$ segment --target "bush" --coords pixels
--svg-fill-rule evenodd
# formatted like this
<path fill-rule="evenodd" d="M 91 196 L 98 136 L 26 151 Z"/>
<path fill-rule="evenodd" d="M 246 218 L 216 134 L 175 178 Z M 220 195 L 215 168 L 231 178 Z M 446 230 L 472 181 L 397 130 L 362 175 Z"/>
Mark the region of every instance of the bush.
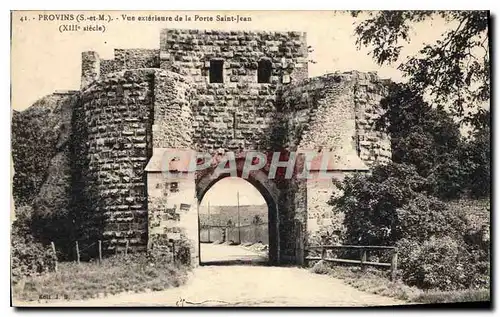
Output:
<path fill-rule="evenodd" d="M 345 283 L 363 291 L 367 292 L 395 298 L 416 303 L 452 303 L 459 302 L 490 301 L 490 291 L 484 288 L 478 289 L 469 289 L 458 291 L 446 291 L 432 290 L 424 291 L 416 287 L 405 284 L 400 280 L 390 281 L 382 272 L 372 268 L 368 268 L 364 270 L 357 267 L 343 267 L 329 264 L 323 261 L 318 261 L 315 265 L 310 268 L 310 271 L 317 274 L 329 275 L 336 278 L 342 279 Z"/>
<path fill-rule="evenodd" d="M 414 167 L 403 164 L 391 163 L 387 165 L 374 167 L 372 174 L 359 174 L 346 178 L 340 186 L 344 195 L 332 199 L 332 204 L 345 214 L 346 239 L 345 243 L 363 245 L 398 245 L 400 249 L 399 268 L 404 282 L 425 289 L 438 288 L 442 290 L 469 289 L 485 288 L 489 286 L 489 240 L 485 223 L 479 229 L 468 213 L 450 207 L 439 199 L 429 194 L 428 182 L 417 173 Z"/>
<path fill-rule="evenodd" d="M 23 218 L 17 220 L 12 224 L 11 243 L 11 264 L 12 280 L 14 284 L 16 284 L 26 277 L 37 275 L 48 272 L 54 271 L 55 267 L 55 257 L 50 247 L 44 245 L 35 241 L 27 229 Z"/>
<path fill-rule="evenodd" d="M 489 286 L 489 262 L 482 261 L 478 261 L 463 242 L 449 237 L 437 238 L 433 237 L 422 243 L 413 240 L 403 239 L 398 244 L 400 259 L 398 264 L 401 274 L 402 280 L 410 286 L 415 286 L 424 289 L 457 290 L 457 289 L 482 288 Z"/>
<path fill-rule="evenodd" d="M 456 241 L 448 237 L 442 238 L 433 238 L 423 243 L 419 243 L 415 241 L 403 240 L 398 243 L 401 256 L 399 266 L 401 270 L 403 281 L 411 286 L 416 286 L 423 289 L 429 289 L 438 288 L 444 290 L 456 289 L 461 286 L 460 281 L 464 277 L 463 266 L 459 261 L 459 247 Z"/>
<path fill-rule="evenodd" d="M 463 214 L 457 213 L 450 209 L 442 202 L 436 198 L 418 192 L 405 206 L 397 209 L 397 216 L 401 232 L 400 235 L 403 239 L 409 239 L 422 242 L 426 241 L 432 237 L 442 237 L 449 236 L 461 240 L 463 234 L 467 226 L 467 222 Z"/>
<path fill-rule="evenodd" d="M 173 255 L 169 248 L 160 248 L 156 247 L 158 248 L 149 249 L 146 253 L 147 254 L 135 253 L 136 254 L 130 256 L 131 260 L 135 256 L 140 257 L 144 257 L 147 263 L 153 264 L 156 265 L 165 265 L 169 264 L 173 262 Z M 137 259 L 141 262 L 144 262 L 144 259 Z"/>
<path fill-rule="evenodd" d="M 343 196 L 332 198 L 332 204 L 336 206 L 339 211 L 345 213 L 346 242 L 351 244 L 375 245 L 394 244 L 401 239 L 406 238 L 424 241 L 432 236 L 459 235 L 464 229 L 464 220 L 446 208 L 446 205 L 436 198 L 426 195 L 425 190 L 426 182 L 416 171 L 413 166 L 402 164 L 391 163 L 387 165 L 381 165 L 374 168 L 372 174 L 359 174 L 346 178 L 340 186 L 343 191 Z"/>

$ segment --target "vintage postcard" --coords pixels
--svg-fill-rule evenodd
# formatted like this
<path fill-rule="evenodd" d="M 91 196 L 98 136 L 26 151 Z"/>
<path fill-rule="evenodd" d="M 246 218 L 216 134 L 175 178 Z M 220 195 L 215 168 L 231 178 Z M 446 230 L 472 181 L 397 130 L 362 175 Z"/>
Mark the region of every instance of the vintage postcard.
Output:
<path fill-rule="evenodd" d="M 447 305 L 451 303 L 490 308 L 490 149 L 490 14 L 484 11 L 13 11 L 11 37 L 11 162 L 12 178 L 11 243 L 11 304 L 16 307 L 58 306 L 271 307 L 330 307 Z"/>

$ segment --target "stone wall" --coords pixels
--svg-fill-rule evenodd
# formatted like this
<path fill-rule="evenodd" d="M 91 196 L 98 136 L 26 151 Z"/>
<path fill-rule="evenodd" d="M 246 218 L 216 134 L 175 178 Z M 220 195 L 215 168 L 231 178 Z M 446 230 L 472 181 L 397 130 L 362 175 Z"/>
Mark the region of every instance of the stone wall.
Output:
<path fill-rule="evenodd" d="M 307 47 L 305 33 L 295 32 L 267 32 L 199 30 L 162 29 L 160 36 L 160 48 L 161 68 L 173 71 L 193 78 L 195 83 L 209 83 L 208 77 L 209 63 L 211 59 L 219 59 L 224 60 L 224 83 L 257 83 L 257 74 L 258 62 L 263 58 L 271 61 L 272 65 L 271 83 L 292 82 L 307 78 Z"/>
<path fill-rule="evenodd" d="M 330 74 L 305 80 L 285 87 L 280 92 L 281 123 L 286 131 L 283 143 L 291 151 L 301 150 L 311 151 L 317 155 L 328 155 L 332 157 L 328 168 L 332 178 L 340 182 L 350 171 L 367 171 L 368 167 L 378 162 L 383 163 L 390 159 L 390 141 L 387 136 L 375 130 L 374 121 L 381 114 L 377 106 L 385 91 L 385 84 L 375 75 L 356 72 Z M 322 178 L 318 171 L 318 163 L 312 170 L 312 179 L 307 182 L 307 231 L 310 243 L 314 243 L 323 234 L 334 235 L 339 242 L 342 232 L 343 215 L 335 212 L 328 202 L 333 194 L 339 192 L 332 180 Z"/>
<path fill-rule="evenodd" d="M 157 75 L 154 82 L 155 99 L 154 101 L 153 138 L 152 143 L 154 148 L 190 148 L 194 145 L 192 143 L 193 127 L 193 119 L 190 101 L 191 97 L 191 93 L 190 82 L 186 79 L 178 74 L 162 70 L 157 70 Z"/>
<path fill-rule="evenodd" d="M 239 32 L 180 30 L 167 29 L 162 31 L 160 39 L 161 67 L 184 75 L 192 79 L 194 83 L 193 87 L 195 91 L 192 106 L 194 121 L 193 141 L 197 149 L 212 153 L 218 150 L 258 149 L 267 151 L 271 146 L 270 138 L 273 130 L 276 96 L 276 91 L 280 83 L 290 77 L 293 82 L 307 77 L 307 48 L 304 34 L 296 32 L 283 33 L 269 32 Z M 224 59 L 224 83 L 209 83 L 209 66 L 212 59 Z M 271 83 L 257 83 L 257 74 L 258 62 L 262 59 L 269 59 L 272 65 Z"/>
<path fill-rule="evenodd" d="M 100 61 L 100 76 L 104 76 L 111 73 L 128 69 L 151 68 L 159 68 L 160 64 L 160 55 L 158 49 L 114 49 L 114 59 Z"/>
<path fill-rule="evenodd" d="M 333 178 L 342 179 L 345 173 L 367 169 L 376 162 L 386 162 L 390 157 L 390 140 L 374 129 L 374 120 L 380 114 L 376 106 L 386 91 L 386 84 L 375 75 L 356 72 L 336 73 L 307 79 L 307 46 L 305 33 L 290 32 L 211 31 L 166 29 L 161 31 L 159 49 L 115 49 L 113 60 L 101 60 L 96 52 L 82 53 L 82 89 L 80 101 L 73 114 L 72 182 L 74 210 L 79 210 L 79 221 L 82 229 L 81 238 L 90 240 L 103 239 L 105 249 L 111 252 L 123 247 L 127 239 L 134 250 L 145 249 L 147 243 L 184 239 L 191 240 L 196 248 L 198 239 L 197 202 L 201 179 L 196 175 L 162 175 L 162 154 L 171 150 L 201 151 L 222 154 L 228 151 L 240 152 L 255 150 L 271 152 L 276 150 L 305 151 L 332 155 L 335 159 L 327 168 L 336 172 Z M 254 184 L 273 205 L 277 236 L 270 241 L 280 261 L 291 261 L 302 257 L 306 231 L 311 234 L 326 228 L 336 231 L 340 219 L 333 214 L 327 202 L 336 189 L 330 179 L 312 183 L 297 179 L 283 181 L 271 180 L 261 175 L 261 179 Z M 223 60 L 223 83 L 209 83 L 210 60 Z M 257 83 L 258 64 L 262 60 L 269 61 L 272 68 L 269 83 Z M 175 192 L 168 191 L 174 183 L 177 188 Z M 192 252 L 195 257 L 199 252 L 193 248 Z"/>
<path fill-rule="evenodd" d="M 239 83 L 230 85 L 226 84 L 209 84 L 202 88 L 197 89 L 196 99 L 192 103 L 194 122 L 194 129 L 193 140 L 197 149 L 211 153 L 220 149 L 233 151 L 242 150 L 270 150 L 270 139 L 274 121 L 273 113 L 276 111 L 275 106 L 276 97 L 275 93 L 276 85 Z"/>
<path fill-rule="evenodd" d="M 100 65 L 100 58 L 97 52 L 92 51 L 82 52 L 81 85 L 81 89 L 87 86 L 99 78 L 101 66 Z"/>
<path fill-rule="evenodd" d="M 385 91 L 385 83 L 375 75 L 356 72 L 347 72 L 345 73 L 335 73 L 308 79 L 298 83 L 283 87 L 280 93 L 280 109 L 283 114 L 282 120 L 287 132 L 284 142 L 287 149 L 292 150 L 302 149 L 333 152 L 340 159 L 353 156 L 360 157 L 364 163 L 385 162 L 390 158 L 390 141 L 381 133 L 376 132 L 373 123 L 380 114 L 377 106 Z M 375 154 L 370 155 L 372 149 L 377 149 Z"/>
<path fill-rule="evenodd" d="M 153 95 L 153 73 L 147 69 L 114 73 L 93 83 L 82 92 L 79 106 L 75 109 L 73 126 L 74 162 L 73 169 L 76 173 L 73 188 L 74 208 L 79 208 L 81 231 L 79 239 L 91 240 L 104 239 L 103 248 L 108 251 L 123 248 L 128 240 L 132 249 L 144 249 L 147 238 L 147 198 L 144 169 L 148 161 L 151 151 L 148 147 L 147 139 L 150 132 Z"/>
<path fill-rule="evenodd" d="M 319 172 L 315 171 L 312 179 L 308 181 L 307 186 L 307 232 L 309 238 L 307 242 L 310 244 L 314 244 L 320 241 L 321 235 L 327 234 L 335 237 L 336 241 L 339 242 L 343 231 L 343 214 L 336 212 L 334 207 L 328 204 L 333 195 L 340 193 L 340 190 L 334 185 L 333 180 L 338 181 L 343 181 L 347 173 L 338 171 L 332 172 L 332 179 L 321 179 L 318 175 Z"/>
<path fill-rule="evenodd" d="M 374 73 L 361 73 L 357 72 L 355 74 L 357 79 L 355 87 L 354 100 L 356 115 L 357 147 L 359 157 L 370 167 L 375 163 L 387 163 L 391 158 L 391 144 L 389 136 L 383 132 L 376 131 L 374 124 L 376 119 L 381 116 L 382 110 L 377 106 L 382 98 L 387 94 L 387 89 L 389 82 L 386 80 L 382 80 Z"/>
<path fill-rule="evenodd" d="M 173 173 L 167 177 L 160 171 L 148 164 L 147 170 L 148 174 L 148 208 L 149 212 L 148 221 L 148 244 L 149 248 L 163 248 L 171 242 L 177 244 L 181 241 L 189 241 L 192 263 L 197 264 L 199 256 L 198 247 L 198 213 L 197 211 L 198 203 L 195 192 L 194 173 Z"/>

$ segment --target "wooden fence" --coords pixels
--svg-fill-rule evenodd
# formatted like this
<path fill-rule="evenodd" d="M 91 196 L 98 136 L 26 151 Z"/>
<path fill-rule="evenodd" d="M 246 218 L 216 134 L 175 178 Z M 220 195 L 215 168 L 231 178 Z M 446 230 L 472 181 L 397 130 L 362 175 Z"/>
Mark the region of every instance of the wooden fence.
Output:
<path fill-rule="evenodd" d="M 315 250 L 321 250 L 321 256 L 305 256 L 306 261 L 310 261 L 321 260 L 328 262 L 352 264 L 359 264 L 362 268 L 366 266 L 386 267 L 390 269 L 391 280 L 395 280 L 396 277 L 398 252 L 397 248 L 392 246 L 367 246 L 345 245 L 323 245 L 319 246 L 309 246 L 306 251 Z M 358 250 L 360 255 L 360 259 L 358 260 L 351 259 L 333 258 L 327 258 L 327 250 L 343 250 Z M 377 262 L 373 262 L 367 261 L 367 253 L 372 250 L 383 251 L 391 251 L 391 263 Z"/>
<path fill-rule="evenodd" d="M 89 244 L 84 248 L 80 248 L 78 241 L 75 241 L 74 247 L 75 249 L 75 259 L 78 264 L 80 264 L 80 259 L 82 252 L 88 249 L 92 248 L 96 248 L 98 252 L 98 256 L 99 264 L 101 264 L 103 258 L 102 243 L 101 239 L 97 241 Z M 162 246 L 169 249 L 172 257 L 171 261 L 175 263 L 177 259 L 175 255 L 176 253 L 176 246 L 174 240 L 170 240 L 167 244 Z M 57 254 L 55 242 L 51 242 L 51 251 L 53 252 L 55 263 L 55 271 L 58 272 L 58 264 L 59 260 Z M 125 246 L 120 252 L 122 254 L 128 255 L 130 249 L 129 244 L 128 238 L 125 243 Z M 119 248 L 115 247 L 115 254 L 119 253 L 118 249 Z M 148 249 L 149 251 L 152 247 L 150 243 L 148 243 Z"/>

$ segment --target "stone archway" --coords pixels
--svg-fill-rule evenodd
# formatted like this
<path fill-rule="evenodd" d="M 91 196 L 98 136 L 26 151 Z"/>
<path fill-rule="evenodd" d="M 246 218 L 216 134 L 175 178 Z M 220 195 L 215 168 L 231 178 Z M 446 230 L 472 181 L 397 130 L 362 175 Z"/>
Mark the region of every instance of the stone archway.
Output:
<path fill-rule="evenodd" d="M 334 171 L 336 179 L 355 171 L 367 171 L 372 164 L 388 162 L 391 156 L 389 136 L 375 129 L 374 122 L 381 112 L 377 104 L 387 93 L 388 81 L 380 79 L 375 73 L 339 72 L 311 78 L 307 75 L 307 47 L 306 34 L 301 32 L 259 32 L 162 29 L 158 49 L 115 49 L 115 59 L 102 60 L 96 52 L 82 52 L 82 88 L 77 102 L 71 110 L 74 141 L 71 153 L 75 174 L 71 185 L 78 198 L 71 202 L 78 214 L 89 214 L 77 223 L 86 233 L 91 226 L 90 242 L 102 239 L 105 250 L 109 252 L 124 249 L 128 244 L 137 251 L 146 249 L 146 245 L 166 240 L 189 239 L 198 232 L 196 187 L 199 179 L 192 171 L 180 170 L 164 178 L 161 162 L 162 150 L 198 151 L 212 154 L 233 151 L 258 151 L 267 153 L 276 151 L 329 153 L 336 158 L 326 171 Z M 278 262 L 300 263 L 304 232 L 310 236 L 337 221 L 327 203 L 335 188 L 330 179 L 317 183 L 305 184 L 302 180 L 290 179 L 276 185 L 280 193 L 272 197 L 278 211 Z M 210 83 L 210 61 L 224 58 L 225 83 Z M 268 82 L 260 82 L 258 74 L 259 61 L 268 57 L 273 69 L 283 69 L 280 73 L 272 72 Z M 199 45 L 177 45 L 187 38 L 195 40 Z M 216 57 L 213 53 L 223 47 L 228 52 Z M 213 41 L 236 37 L 240 41 Z"/>
<path fill-rule="evenodd" d="M 289 263 L 302 264 L 307 215 L 307 189 L 305 181 L 294 178 L 289 179 L 268 177 L 268 172 L 266 168 L 251 171 L 247 177 L 242 177 L 245 158 L 235 158 L 236 166 L 234 173 L 214 173 L 218 166 L 214 165 L 200 171 L 193 171 L 189 166 L 180 164 L 172 169 L 172 161 L 168 159 L 169 172 L 165 174 L 165 158 L 176 156 L 182 157 L 191 155 L 195 151 L 166 148 L 153 150 L 153 155 L 146 169 L 147 175 L 148 209 L 148 244 L 161 245 L 172 241 L 185 240 L 189 241 L 192 246 L 191 253 L 193 263 L 199 263 L 199 226 L 198 205 L 207 191 L 220 180 L 230 176 L 243 178 L 255 187 L 263 197 L 268 207 L 269 232 L 269 263 L 275 265 Z"/>
<path fill-rule="evenodd" d="M 257 171 L 257 173 L 252 174 L 251 177 L 244 179 L 249 183 L 256 188 L 265 200 L 268 210 L 268 223 L 269 245 L 269 257 L 268 262 L 272 265 L 276 265 L 280 263 L 280 252 L 279 248 L 280 244 L 279 231 L 279 210 L 278 203 L 280 195 L 280 192 L 277 186 L 272 181 L 268 179 L 266 174 L 261 171 Z M 226 174 L 213 178 L 209 172 L 199 177 L 196 181 L 196 192 L 198 205 L 200 205 L 205 195 L 210 189 L 213 186 L 221 180 L 231 176 Z M 241 179 L 241 174 L 238 175 Z"/>

